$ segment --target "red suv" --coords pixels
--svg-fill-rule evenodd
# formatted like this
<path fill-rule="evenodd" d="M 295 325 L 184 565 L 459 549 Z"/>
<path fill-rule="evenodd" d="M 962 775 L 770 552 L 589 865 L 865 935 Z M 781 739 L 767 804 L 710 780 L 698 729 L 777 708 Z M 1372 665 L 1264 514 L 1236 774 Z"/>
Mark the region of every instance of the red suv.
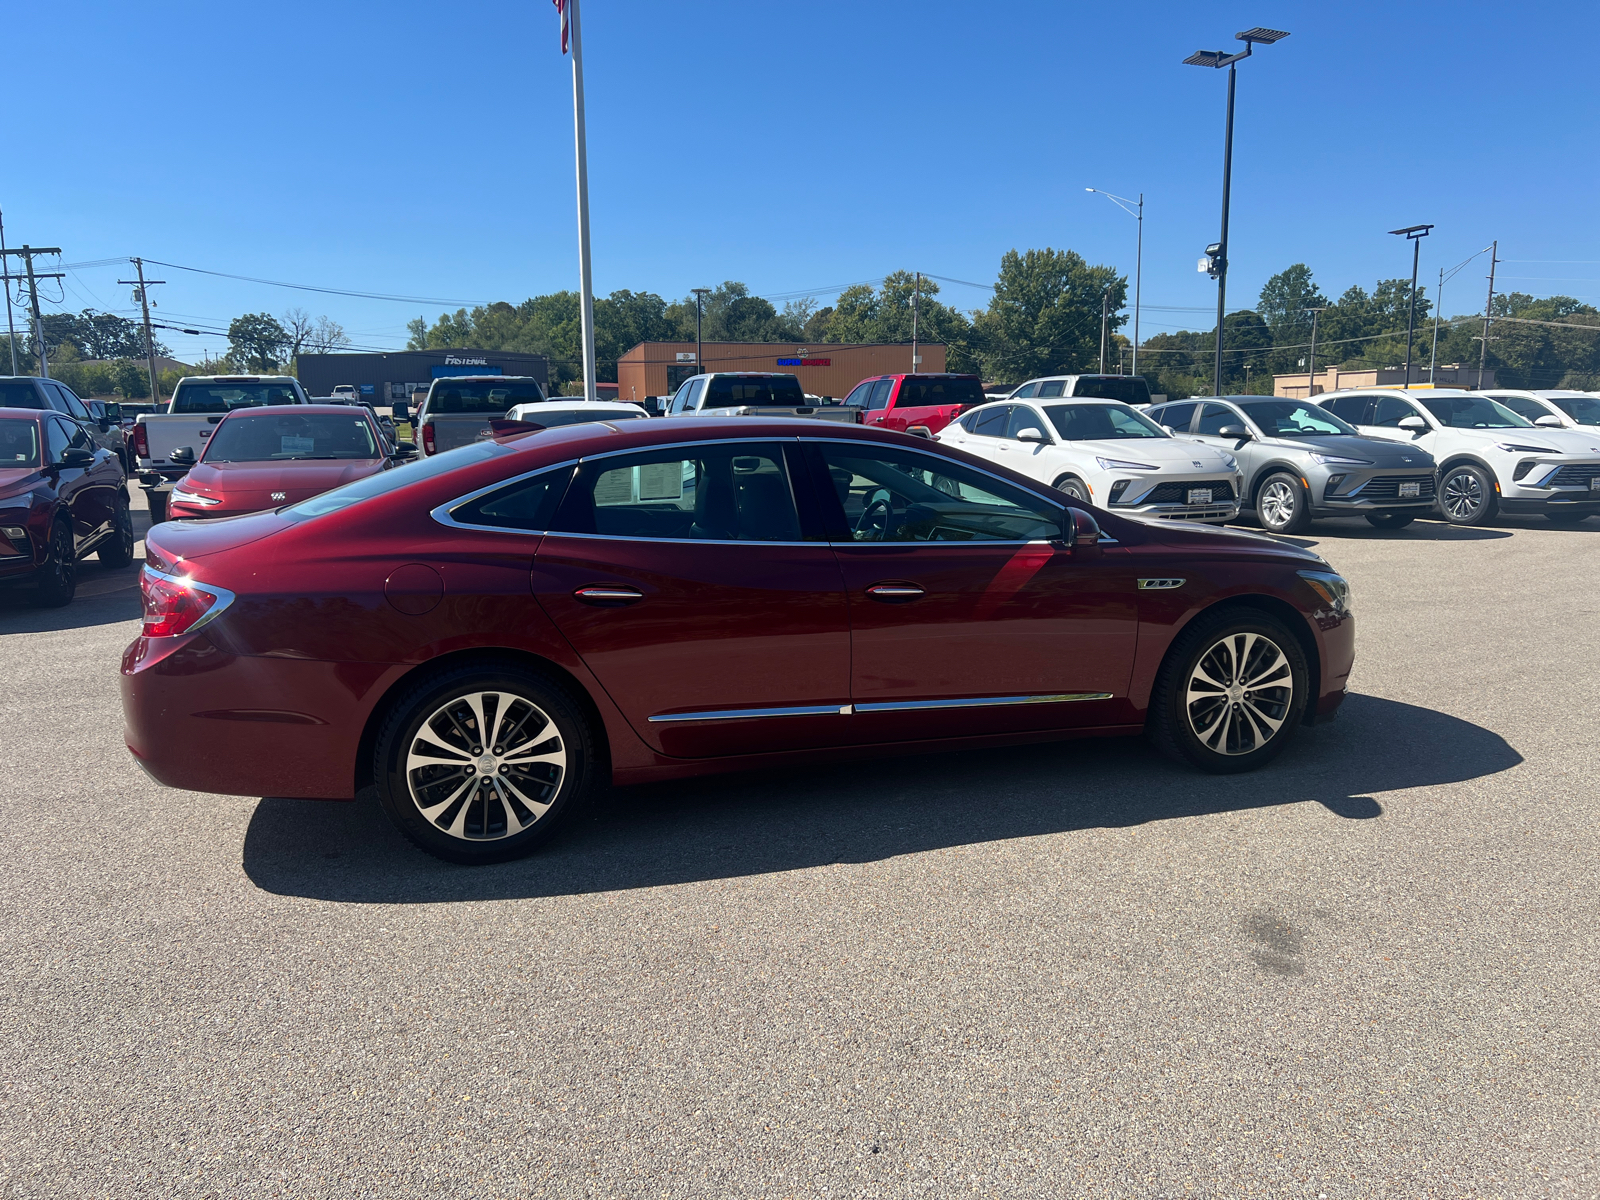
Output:
<path fill-rule="evenodd" d="M 1275 757 L 1299 725 L 1337 710 L 1353 660 L 1354 630 L 1345 582 L 1312 552 L 1261 535 L 1136 521 L 1083 507 L 1045 485 L 937 443 L 855 425 L 709 418 L 572 425 L 472 444 L 274 511 L 222 521 L 164 523 L 147 535 L 144 630 L 123 655 L 121 678 L 128 747 L 152 776 L 169 786 L 228 794 L 345 799 L 372 783 L 392 821 L 423 850 L 466 864 L 514 859 L 552 835 L 602 782 L 629 784 L 870 753 L 919 752 L 1149 731 L 1159 747 L 1210 772 L 1246 771 Z"/>
<path fill-rule="evenodd" d="M 872 377 L 859 384 L 844 402 L 864 409 L 864 424 L 931 437 L 967 409 L 985 403 L 980 378 L 975 375 L 951 374 L 905 374 Z"/>

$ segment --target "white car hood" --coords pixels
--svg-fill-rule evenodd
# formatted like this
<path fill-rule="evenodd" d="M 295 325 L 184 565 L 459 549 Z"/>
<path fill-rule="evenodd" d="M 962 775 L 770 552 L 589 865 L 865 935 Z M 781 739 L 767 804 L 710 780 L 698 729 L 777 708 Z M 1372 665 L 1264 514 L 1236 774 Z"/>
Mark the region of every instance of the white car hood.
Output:
<path fill-rule="evenodd" d="M 1072 449 L 1100 457 L 1128 462 L 1140 462 L 1159 467 L 1176 467 L 1187 470 L 1231 470 L 1220 451 L 1206 444 L 1178 438 L 1137 438 L 1133 439 L 1084 440 L 1065 443 Z"/>
<path fill-rule="evenodd" d="M 1531 447 L 1538 446 L 1548 447 L 1550 453 L 1575 455 L 1587 458 L 1600 455 L 1600 430 L 1592 434 L 1574 429 L 1556 429 L 1547 427 L 1500 429 L 1467 429 L 1446 427 L 1437 432 L 1459 436 L 1466 440 L 1488 445 L 1503 442 Z"/>

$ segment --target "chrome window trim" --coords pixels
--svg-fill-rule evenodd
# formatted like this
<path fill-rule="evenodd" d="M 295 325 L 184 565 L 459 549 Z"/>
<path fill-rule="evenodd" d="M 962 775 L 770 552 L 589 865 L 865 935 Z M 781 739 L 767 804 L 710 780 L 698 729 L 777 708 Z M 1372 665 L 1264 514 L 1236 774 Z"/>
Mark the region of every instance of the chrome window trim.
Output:
<path fill-rule="evenodd" d="M 1111 692 L 1083 692 L 997 697 L 975 697 L 934 700 L 871 702 L 839 705 L 814 705 L 703 711 L 654 715 L 647 718 L 648 723 L 673 723 L 803 716 L 848 715 L 964 708 L 994 707 L 1105 700 L 1115 698 Z"/>
<path fill-rule="evenodd" d="M 513 527 L 471 524 L 457 520 L 453 515 L 454 510 L 498 490 L 548 472 L 576 466 L 582 459 L 570 459 L 559 463 L 549 464 L 496 482 L 448 501 L 430 510 L 430 518 L 449 528 L 507 534 L 519 534 L 527 536 L 544 536 L 547 531 L 526 530 Z"/>

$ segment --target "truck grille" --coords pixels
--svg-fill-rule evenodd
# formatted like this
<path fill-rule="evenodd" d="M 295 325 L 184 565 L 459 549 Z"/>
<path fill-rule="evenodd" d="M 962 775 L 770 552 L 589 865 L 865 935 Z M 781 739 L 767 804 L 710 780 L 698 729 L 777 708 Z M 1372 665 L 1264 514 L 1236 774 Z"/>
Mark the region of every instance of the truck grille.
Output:
<path fill-rule="evenodd" d="M 1590 480 L 1600 474 L 1600 463 L 1587 463 L 1563 466 L 1551 477 L 1546 480 L 1545 486 L 1587 488 L 1591 487 Z"/>
<path fill-rule="evenodd" d="M 1389 500 L 1398 498 L 1398 490 L 1401 483 L 1418 483 L 1418 500 L 1432 500 L 1435 495 L 1435 480 L 1432 474 L 1413 475 L 1389 476 L 1373 478 L 1352 494 L 1353 498 L 1368 500 Z"/>
<path fill-rule="evenodd" d="M 1212 504 L 1233 501 L 1234 493 L 1230 482 L 1226 480 L 1195 480 L 1191 481 L 1162 483 L 1137 502 L 1141 504 L 1161 503 L 1168 504 L 1186 504 L 1189 490 L 1193 488 L 1210 488 Z"/>

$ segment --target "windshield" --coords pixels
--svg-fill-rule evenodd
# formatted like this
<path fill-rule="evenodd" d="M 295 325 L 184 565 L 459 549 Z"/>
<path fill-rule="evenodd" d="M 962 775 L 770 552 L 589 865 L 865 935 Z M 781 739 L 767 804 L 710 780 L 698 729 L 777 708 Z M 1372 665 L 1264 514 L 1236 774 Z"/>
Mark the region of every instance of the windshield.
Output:
<path fill-rule="evenodd" d="M 49 407 L 39 395 L 31 382 L 15 380 L 0 382 L 0 407 L 8 407 L 41 410 Z"/>
<path fill-rule="evenodd" d="M 1125 405 L 1107 404 L 1059 404 L 1042 406 L 1058 434 L 1066 441 L 1093 440 L 1113 440 L 1170 437 L 1167 433 L 1142 414 Z"/>
<path fill-rule="evenodd" d="M 1297 437 L 1308 436 L 1359 436 L 1358 431 L 1327 408 L 1294 400 L 1265 400 L 1261 401 L 1235 401 L 1248 417 L 1269 436 Z"/>
<path fill-rule="evenodd" d="M 217 424 L 202 458 L 207 463 L 277 461 L 301 459 L 371 459 L 383 457 L 372 435 L 370 422 L 365 417 L 325 413 L 277 413 L 232 417 Z"/>
<path fill-rule="evenodd" d="M 11 418 L 0 420 L 0 469 L 33 468 L 40 467 L 38 426 L 35 420 Z"/>
<path fill-rule="evenodd" d="M 1422 403 L 1443 426 L 1454 428 L 1531 428 L 1532 423 L 1497 402 L 1482 396 L 1436 397 L 1418 396 Z"/>
<path fill-rule="evenodd" d="M 986 399 L 979 380 L 975 378 L 924 378 L 908 377 L 902 381 L 896 404 L 896 408 L 959 405 L 973 406 L 985 403 Z"/>
<path fill-rule="evenodd" d="M 1074 396 L 1117 400 L 1130 405 L 1147 405 L 1152 401 L 1147 383 L 1141 376 L 1122 377 L 1079 377 L 1072 392 Z"/>
<path fill-rule="evenodd" d="M 301 518 L 313 518 L 337 511 L 359 502 L 504 454 L 517 453 L 512 448 L 490 440 L 467 445 L 385 471 L 381 471 L 280 510 L 285 515 Z"/>
<path fill-rule="evenodd" d="M 509 381 L 441 382 L 435 384 L 427 405 L 428 415 L 468 413 L 502 413 L 515 404 L 543 402 L 546 398 L 535 381 Z"/>
<path fill-rule="evenodd" d="M 1577 423 L 1588 425 L 1600 425 L 1600 399 L 1593 397 L 1554 397 L 1550 400 Z"/>
<path fill-rule="evenodd" d="M 192 382 L 180 381 L 171 403 L 170 413 L 206 414 L 225 413 L 237 408 L 298 403 L 298 397 L 292 385 L 286 382 L 254 383 Z"/>
<path fill-rule="evenodd" d="M 776 374 L 761 376 L 713 376 L 709 382 L 701 408 L 714 408 L 740 406 L 768 406 L 793 408 L 806 406 L 805 396 L 795 375 Z"/>

